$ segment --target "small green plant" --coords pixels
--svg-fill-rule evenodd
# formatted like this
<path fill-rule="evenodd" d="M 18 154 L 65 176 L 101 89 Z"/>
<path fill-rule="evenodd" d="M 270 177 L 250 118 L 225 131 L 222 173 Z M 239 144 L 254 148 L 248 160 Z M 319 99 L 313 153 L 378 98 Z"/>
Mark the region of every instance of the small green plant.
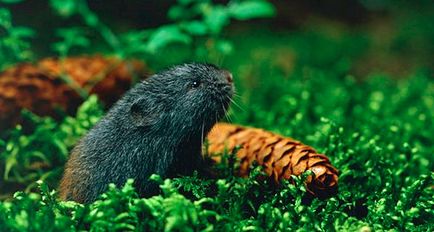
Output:
<path fill-rule="evenodd" d="M 33 57 L 33 53 L 30 48 L 30 43 L 29 39 L 33 38 L 35 35 L 35 31 L 30 28 L 21 26 L 15 26 L 12 21 L 12 17 L 10 11 L 4 7 L 0 7 L 0 70 L 8 66 L 21 61 L 29 60 Z M 20 1 L 14 0 L 2 0 L 0 3 L 16 3 Z"/>
<path fill-rule="evenodd" d="M 143 57 L 147 60 L 151 60 L 159 52 L 163 49 L 173 44 L 182 44 L 188 47 L 193 48 L 194 54 L 197 58 L 207 58 L 215 61 L 228 54 L 233 50 L 231 42 L 221 37 L 223 28 L 229 24 L 231 19 L 242 20 L 275 16 L 275 11 L 274 6 L 265 0 L 233 0 L 226 4 L 216 4 L 209 0 L 178 0 L 176 5 L 172 6 L 168 13 L 168 17 L 174 22 L 154 29 L 134 30 L 128 31 L 127 33 L 118 35 L 109 27 L 102 22 L 96 14 L 89 9 L 86 0 L 50 0 L 50 5 L 61 17 L 68 18 L 76 15 L 80 17 L 86 27 L 97 33 L 109 47 L 113 53 L 122 58 L 137 56 Z M 72 48 L 77 47 L 89 47 L 89 39 L 87 39 L 85 31 L 79 28 L 63 28 L 58 30 L 58 35 L 63 39 L 54 45 L 54 49 L 63 57 L 67 55 Z"/>
<path fill-rule="evenodd" d="M 99 120 L 103 113 L 102 107 L 99 104 L 96 96 L 92 96 L 80 106 L 75 117 L 65 117 L 61 122 L 57 122 L 53 119 L 47 117 L 41 118 L 27 111 L 23 112 L 25 118 L 32 123 L 34 128 L 29 131 L 25 131 L 22 126 L 18 126 L 4 135 L 0 142 L 0 158 L 2 179 L 7 183 L 13 183 L 26 186 L 27 191 L 31 190 L 34 186 L 36 180 L 49 180 L 52 184 L 57 182 L 62 172 L 62 168 L 68 157 L 69 151 L 78 140 L 82 136 Z M 8 189 L 2 189 L 2 192 Z"/>

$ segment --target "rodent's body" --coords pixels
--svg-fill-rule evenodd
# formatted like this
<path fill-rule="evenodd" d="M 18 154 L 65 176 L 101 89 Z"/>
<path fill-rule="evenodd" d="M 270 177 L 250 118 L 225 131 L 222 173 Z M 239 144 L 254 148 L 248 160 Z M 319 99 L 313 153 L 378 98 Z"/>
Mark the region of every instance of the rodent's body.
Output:
<path fill-rule="evenodd" d="M 201 64 L 188 64 L 178 66 L 153 76 L 143 82 L 138 84 L 120 99 L 101 121 L 83 138 L 73 150 L 65 168 L 65 172 L 60 187 L 60 194 L 62 199 L 86 203 L 94 201 L 97 197 L 107 189 L 109 183 L 114 183 L 118 186 L 122 186 L 128 178 L 134 178 L 137 192 L 145 197 L 157 193 L 158 187 L 148 179 L 153 172 L 164 177 L 171 177 L 181 174 L 188 174 L 198 169 L 202 162 L 201 147 L 204 137 L 218 119 L 223 116 L 228 106 L 233 91 L 232 78 L 230 73 L 211 65 Z"/>

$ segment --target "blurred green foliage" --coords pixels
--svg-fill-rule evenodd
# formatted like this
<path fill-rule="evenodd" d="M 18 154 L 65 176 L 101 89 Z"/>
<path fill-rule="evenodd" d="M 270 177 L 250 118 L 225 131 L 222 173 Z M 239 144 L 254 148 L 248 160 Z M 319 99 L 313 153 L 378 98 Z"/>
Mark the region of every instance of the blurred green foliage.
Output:
<path fill-rule="evenodd" d="M 428 25 L 420 23 L 432 16 L 420 13 L 408 14 L 399 19 L 394 34 L 379 43 L 376 33 L 371 31 L 340 31 L 334 28 L 331 33 L 323 33 L 330 28 L 321 24 L 313 29 L 284 32 L 250 32 L 248 39 L 239 31 L 223 36 L 224 28 L 229 25 L 231 19 L 242 20 L 275 15 L 274 8 L 266 1 L 231 1 L 226 5 L 196 0 L 181 0 L 169 10 L 168 16 L 174 23 L 151 29 L 115 33 L 89 9 L 85 1 L 64 1 L 50 0 L 50 6 L 62 17 L 78 17 L 83 20 L 71 27 L 59 28 L 57 34 L 61 39 L 51 47 L 62 57 L 82 51 L 100 51 L 98 44 L 104 43 L 109 46 L 101 50 L 107 54 L 116 54 L 121 57 L 139 57 L 159 68 L 168 63 L 184 61 L 185 59 L 214 61 L 228 68 L 234 73 L 238 95 L 235 100 L 239 106 L 233 105 L 229 117 L 233 122 L 262 128 L 298 139 L 327 155 L 340 172 L 338 194 L 327 199 L 313 199 L 306 196 L 303 180 L 309 173 L 294 178 L 295 185 L 285 182 L 277 190 L 261 177 L 260 168 L 255 168 L 247 179 L 232 176 L 234 165 L 230 154 L 225 154 L 225 162 L 217 167 L 222 176 L 218 179 L 207 179 L 198 175 L 163 180 L 156 175 L 151 178 L 160 183 L 162 191 L 160 195 L 145 199 L 139 198 L 129 182 L 120 190 L 113 186 L 94 203 L 89 205 L 58 201 L 55 189 L 69 151 L 76 142 L 104 113 L 95 96 L 90 97 L 79 109 L 76 116 L 57 121 L 49 118 L 40 118 L 28 112 L 23 112 L 28 124 L 0 134 L 0 193 L 6 195 L 15 190 L 24 190 L 0 203 L 0 231 L 76 231 L 80 230 L 103 231 L 375 231 L 434 231 L 434 158 L 433 154 L 434 85 L 430 68 L 424 64 L 432 55 L 432 31 Z M 0 67 L 32 58 L 29 39 L 38 34 L 30 28 L 24 34 L 12 22 L 12 17 L 6 8 L 0 9 Z M 418 66 L 399 78 L 386 72 L 376 72 L 363 76 L 356 76 L 359 69 L 372 70 L 366 58 L 385 57 L 383 51 L 399 58 L 404 54 L 404 61 L 417 61 Z M 383 60 L 394 67 L 398 65 L 388 60 Z M 173 45 L 180 54 L 173 54 Z M 38 185 L 40 191 L 32 191 Z"/>
<path fill-rule="evenodd" d="M 196 0 L 186 1 L 180 0 L 168 11 L 168 17 L 173 23 L 150 29 L 134 30 L 119 34 L 114 33 L 112 29 L 99 19 L 97 14 L 90 9 L 86 0 L 49 0 L 47 4 L 54 10 L 61 19 L 80 18 L 76 26 L 57 28 L 56 35 L 60 40 L 52 44 L 52 49 L 61 57 L 65 57 L 70 54 L 93 46 L 100 47 L 101 42 L 108 46 L 103 48 L 106 53 L 111 53 L 123 58 L 134 56 L 144 58 L 150 62 L 154 59 L 158 59 L 156 55 L 161 49 L 173 44 L 183 44 L 188 49 L 192 49 L 193 55 L 196 59 L 207 57 L 211 59 L 216 59 L 231 52 L 232 48 L 231 42 L 221 36 L 222 29 L 229 24 L 231 19 L 246 20 L 256 18 L 275 16 L 274 6 L 265 0 L 255 0 L 231 1 L 227 4 L 215 4 L 210 0 Z M 28 39 L 35 35 L 35 31 L 30 28 L 13 26 L 10 11 L 5 7 L 0 7 L 0 46 L 0 69 L 6 66 L 23 60 L 27 61 L 32 58 L 32 53 Z M 22 2 L 18 1 L 1 1 L 10 4 Z"/>
<path fill-rule="evenodd" d="M 0 8 L 0 70 L 2 70 L 5 66 L 10 65 L 19 61 L 30 59 L 33 56 L 29 49 L 30 45 L 28 39 L 34 36 L 34 32 L 32 29 L 25 27 L 20 27 L 12 25 L 12 17 L 9 11 L 5 8 Z"/>
<path fill-rule="evenodd" d="M 231 50 L 231 43 L 220 36 L 222 29 L 230 22 L 231 18 L 242 20 L 246 20 L 254 18 L 267 17 L 273 16 L 275 12 L 274 8 L 271 4 L 264 0 L 256 0 L 232 1 L 226 5 L 218 4 L 213 4 L 211 0 L 179 0 L 176 5 L 170 8 L 167 16 L 174 22 L 171 24 L 164 25 L 154 29 L 132 30 L 118 36 L 112 30 L 101 21 L 95 13 L 90 10 L 85 0 L 50 0 L 51 7 L 61 16 L 66 18 L 78 15 L 82 20 L 87 29 L 93 29 L 107 44 L 111 48 L 113 53 L 123 58 L 134 55 L 139 56 L 145 56 L 148 60 L 155 56 L 157 52 L 171 44 L 178 43 L 189 47 L 193 47 L 197 56 L 206 56 L 203 53 L 214 51 L 217 53 L 228 54 Z M 74 46 L 81 46 L 89 44 L 85 31 L 74 28 L 69 28 L 65 29 L 60 29 L 59 35 L 64 39 L 60 42 L 55 44 L 55 49 L 59 51 L 61 55 L 67 56 L 68 50 Z M 212 40 L 212 46 L 207 45 L 203 42 Z"/>

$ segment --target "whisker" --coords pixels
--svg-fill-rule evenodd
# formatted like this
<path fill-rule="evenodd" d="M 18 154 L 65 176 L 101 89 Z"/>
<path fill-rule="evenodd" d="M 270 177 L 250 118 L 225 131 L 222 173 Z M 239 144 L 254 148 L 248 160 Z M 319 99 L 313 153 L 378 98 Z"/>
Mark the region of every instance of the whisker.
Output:
<path fill-rule="evenodd" d="M 218 119 L 217 112 L 214 113 L 215 119 L 215 123 L 219 122 L 218 121 Z"/>
<path fill-rule="evenodd" d="M 224 113 L 225 113 L 225 118 L 226 116 L 227 121 L 232 123 L 233 121 L 232 116 L 231 118 L 232 114 L 231 116 L 232 111 L 229 111 L 229 109 L 226 109 Z M 223 105 L 222 106 L 224 109 Z"/>
<path fill-rule="evenodd" d="M 236 98 L 242 99 L 242 96 L 240 94 L 236 93 L 235 93 L 232 95 Z"/>
<path fill-rule="evenodd" d="M 228 122 L 232 122 L 233 121 L 231 117 L 230 118 L 230 113 L 227 111 L 225 111 L 225 118 L 226 118 Z"/>
<path fill-rule="evenodd" d="M 229 98 L 230 102 L 235 106 L 239 108 L 241 111 L 245 112 L 247 111 L 233 99 L 231 98 Z"/>
<path fill-rule="evenodd" d="M 225 115 L 227 115 L 228 121 L 228 122 L 233 123 L 234 120 L 233 120 L 231 112 L 229 112 Z"/>
<path fill-rule="evenodd" d="M 234 89 L 233 96 L 235 98 L 237 98 L 241 100 L 242 98 L 242 96 L 235 90 Z"/>
<path fill-rule="evenodd" d="M 226 56 L 224 55 L 219 55 L 217 58 L 217 60 L 218 66 L 222 66 L 222 65 L 224 62 L 224 60 Z"/>
<path fill-rule="evenodd" d="M 226 118 L 227 121 L 230 122 L 233 120 L 229 117 L 228 113 L 228 109 L 225 109 L 224 102 L 223 104 L 223 99 L 219 98 L 221 99 L 219 99 L 220 103 L 221 106 L 223 111 L 222 110 L 224 118 Z"/>

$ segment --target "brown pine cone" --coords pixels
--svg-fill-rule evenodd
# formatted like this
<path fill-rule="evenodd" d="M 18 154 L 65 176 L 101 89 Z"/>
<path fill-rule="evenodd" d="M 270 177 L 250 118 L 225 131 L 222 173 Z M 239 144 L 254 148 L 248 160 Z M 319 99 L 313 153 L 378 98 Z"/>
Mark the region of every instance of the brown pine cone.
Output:
<path fill-rule="evenodd" d="M 209 145 L 208 150 L 208 154 L 222 153 L 226 148 L 230 153 L 237 145 L 241 146 L 240 150 L 236 154 L 240 161 L 240 165 L 239 176 L 247 176 L 251 165 L 254 161 L 263 166 L 267 175 L 277 182 L 281 179 L 288 179 L 293 175 L 299 175 L 310 169 L 315 175 L 314 180 L 311 176 L 307 180 L 307 189 L 316 195 L 327 195 L 331 192 L 335 191 L 338 183 L 338 170 L 332 166 L 329 160 L 325 155 L 317 153 L 313 148 L 303 144 L 291 138 L 285 137 L 260 129 L 250 128 L 224 123 L 217 123 L 208 136 Z M 220 162 L 220 156 L 211 156 L 216 162 Z"/>
<path fill-rule="evenodd" d="M 143 77 L 146 73 L 144 64 L 136 60 L 123 61 L 114 57 L 103 57 L 99 55 L 93 56 L 83 56 L 66 58 L 63 62 L 56 58 L 49 58 L 41 60 L 37 65 L 43 71 L 51 76 L 58 76 L 66 73 L 77 85 L 91 94 L 97 94 L 100 100 L 107 105 L 110 105 L 117 101 L 121 95 L 129 89 L 134 79 Z"/>
<path fill-rule="evenodd" d="M 102 101 L 108 106 L 114 103 L 123 93 L 129 89 L 134 77 L 144 75 L 145 71 L 144 65 L 137 61 L 124 61 L 114 58 L 109 58 L 97 55 L 93 56 L 84 56 L 67 58 L 63 60 L 52 58 L 47 58 L 35 64 L 20 64 L 10 68 L 0 73 L 0 131 L 21 122 L 20 114 L 21 110 L 25 108 L 41 116 L 48 116 L 55 117 L 58 115 L 56 109 L 60 109 L 71 115 L 74 114 L 77 108 L 83 101 L 83 95 L 92 94 L 97 94 Z"/>

